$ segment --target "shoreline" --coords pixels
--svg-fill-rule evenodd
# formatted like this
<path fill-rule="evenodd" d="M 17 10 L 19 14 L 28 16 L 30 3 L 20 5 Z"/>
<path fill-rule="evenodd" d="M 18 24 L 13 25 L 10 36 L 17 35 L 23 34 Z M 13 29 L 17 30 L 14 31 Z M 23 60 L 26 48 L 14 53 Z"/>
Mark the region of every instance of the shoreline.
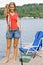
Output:
<path fill-rule="evenodd" d="M 20 19 L 24 18 L 22 19 L 43 19 L 43 18 L 35 17 L 37 18 L 31 17 L 19 17 Z M 0 17 L 0 20 L 6 19 L 4 18 L 6 17 L 2 17 L 1 19 Z"/>

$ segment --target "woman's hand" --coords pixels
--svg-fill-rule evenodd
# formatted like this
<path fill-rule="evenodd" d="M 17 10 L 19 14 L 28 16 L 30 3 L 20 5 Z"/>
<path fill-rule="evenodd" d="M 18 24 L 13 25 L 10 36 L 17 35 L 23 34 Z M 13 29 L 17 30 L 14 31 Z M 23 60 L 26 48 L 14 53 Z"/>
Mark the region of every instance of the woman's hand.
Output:
<path fill-rule="evenodd" d="M 21 28 L 19 28 L 19 31 L 22 32 Z"/>
<path fill-rule="evenodd" d="M 8 33 L 10 30 L 10 26 L 8 24 Z"/>

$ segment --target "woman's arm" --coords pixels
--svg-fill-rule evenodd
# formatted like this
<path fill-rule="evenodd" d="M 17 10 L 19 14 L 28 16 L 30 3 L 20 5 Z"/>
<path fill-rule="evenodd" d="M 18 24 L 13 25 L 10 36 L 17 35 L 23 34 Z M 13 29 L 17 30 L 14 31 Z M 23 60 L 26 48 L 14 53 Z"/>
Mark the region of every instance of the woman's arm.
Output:
<path fill-rule="evenodd" d="M 4 16 L 6 17 L 8 15 L 9 9 L 9 5 L 7 3 L 4 9 Z"/>
<path fill-rule="evenodd" d="M 9 32 L 10 30 L 10 26 L 8 24 L 8 12 L 6 6 L 4 10 L 4 15 L 6 19 L 7 24 L 7 28 Z"/>
<path fill-rule="evenodd" d="M 8 18 L 9 14 L 8 16 L 9 12 L 8 5 L 7 3 L 4 9 L 4 15 L 6 19 L 7 24 L 7 28 L 9 32 L 10 30 L 10 26 L 8 22 L 11 22 L 7 19 L 10 19 Z"/>
<path fill-rule="evenodd" d="M 4 16 L 7 17 L 8 15 L 7 8 L 5 8 L 4 11 Z"/>
<path fill-rule="evenodd" d="M 19 28 L 20 33 L 21 31 L 21 27 L 19 23 L 19 17 L 17 17 L 17 24 Z"/>

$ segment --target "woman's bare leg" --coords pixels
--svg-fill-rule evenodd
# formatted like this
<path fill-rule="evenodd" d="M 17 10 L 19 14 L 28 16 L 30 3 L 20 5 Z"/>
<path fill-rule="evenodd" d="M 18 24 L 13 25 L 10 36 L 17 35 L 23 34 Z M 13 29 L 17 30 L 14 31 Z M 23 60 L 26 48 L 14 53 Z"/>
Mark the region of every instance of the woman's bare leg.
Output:
<path fill-rule="evenodd" d="M 12 40 L 11 39 L 7 39 L 7 44 L 6 55 L 6 60 L 3 62 L 6 63 L 9 61 L 10 51 L 11 46 L 12 42 Z"/>
<path fill-rule="evenodd" d="M 14 58 L 13 56 L 14 60 L 13 58 L 14 64 L 16 61 L 17 54 L 18 48 L 18 43 L 19 39 L 17 38 L 15 38 L 14 41 Z"/>

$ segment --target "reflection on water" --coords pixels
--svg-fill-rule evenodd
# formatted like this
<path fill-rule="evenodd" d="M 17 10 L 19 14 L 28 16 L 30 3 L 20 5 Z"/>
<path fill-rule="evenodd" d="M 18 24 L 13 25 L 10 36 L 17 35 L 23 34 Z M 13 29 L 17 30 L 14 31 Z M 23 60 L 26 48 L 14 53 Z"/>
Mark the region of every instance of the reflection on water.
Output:
<path fill-rule="evenodd" d="M 22 28 L 21 39 L 22 39 L 22 43 L 25 43 L 26 44 L 26 43 L 30 43 L 34 41 L 34 36 L 35 36 L 35 34 L 37 31 L 43 31 L 43 19 L 31 19 L 31 18 L 22 18 L 20 19 L 20 23 Z M 5 49 L 6 49 L 6 29 L 7 29 L 6 21 L 5 20 L 0 20 L 0 58 L 2 58 L 4 54 L 5 55 Z M 2 57 L 1 57 L 2 56 Z"/>

